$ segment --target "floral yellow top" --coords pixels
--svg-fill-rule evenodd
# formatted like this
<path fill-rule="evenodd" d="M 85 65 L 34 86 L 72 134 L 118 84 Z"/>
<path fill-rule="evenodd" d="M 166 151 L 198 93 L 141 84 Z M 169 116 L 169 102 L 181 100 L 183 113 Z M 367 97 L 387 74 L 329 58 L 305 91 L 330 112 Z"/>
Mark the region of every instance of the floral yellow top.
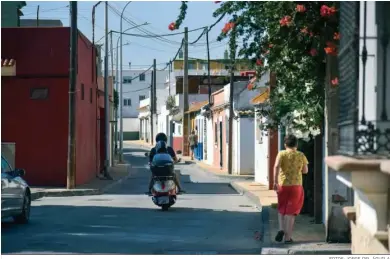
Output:
<path fill-rule="evenodd" d="M 302 172 L 303 166 L 308 164 L 308 161 L 306 157 L 302 152 L 290 150 L 284 150 L 279 152 L 277 158 L 279 159 L 280 169 L 278 181 L 278 184 L 282 186 L 302 185 Z"/>

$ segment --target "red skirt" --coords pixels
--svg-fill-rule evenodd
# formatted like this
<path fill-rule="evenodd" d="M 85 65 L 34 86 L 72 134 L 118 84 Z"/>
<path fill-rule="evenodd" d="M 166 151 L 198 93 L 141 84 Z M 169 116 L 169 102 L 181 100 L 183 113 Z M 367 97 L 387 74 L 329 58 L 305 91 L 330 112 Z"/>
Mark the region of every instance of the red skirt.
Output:
<path fill-rule="evenodd" d="M 295 185 L 291 186 L 279 186 L 279 189 L 277 193 L 278 201 L 278 210 L 280 214 L 285 215 L 295 215 L 295 216 L 299 214 L 303 206 L 304 200 L 304 191 L 302 186 L 300 185 Z"/>

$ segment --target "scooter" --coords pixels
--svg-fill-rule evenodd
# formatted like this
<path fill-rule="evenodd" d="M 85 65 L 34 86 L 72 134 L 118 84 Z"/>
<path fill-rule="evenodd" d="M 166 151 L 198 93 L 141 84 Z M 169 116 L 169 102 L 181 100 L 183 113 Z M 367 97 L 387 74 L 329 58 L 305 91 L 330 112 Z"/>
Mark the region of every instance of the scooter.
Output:
<path fill-rule="evenodd" d="M 178 189 L 175 183 L 173 174 L 177 174 L 178 170 L 173 169 L 175 163 L 172 159 L 169 154 L 158 154 L 153 159 L 152 163 L 148 163 L 153 174 L 153 186 L 151 192 L 152 202 L 153 200 L 154 204 L 162 208 L 163 211 L 166 211 L 172 206 L 176 203 L 178 193 Z M 145 156 L 149 156 L 149 153 L 145 153 Z M 182 160 L 180 158 L 177 163 Z"/>

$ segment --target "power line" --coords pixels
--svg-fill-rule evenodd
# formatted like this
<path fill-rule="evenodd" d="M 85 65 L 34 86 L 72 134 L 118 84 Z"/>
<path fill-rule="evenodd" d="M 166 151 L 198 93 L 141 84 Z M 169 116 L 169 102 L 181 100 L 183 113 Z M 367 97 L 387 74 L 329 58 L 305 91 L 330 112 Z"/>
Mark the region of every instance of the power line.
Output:
<path fill-rule="evenodd" d="M 181 44 L 176 42 L 165 38 L 161 36 L 157 37 L 155 37 L 155 40 L 157 40 L 161 42 L 172 44 Z M 140 28 L 138 27 L 137 30 L 147 35 L 151 36 L 155 36 L 157 35 L 143 28 Z M 121 12 L 113 6 L 109 5 L 111 11 L 118 16 L 121 17 Z M 122 19 L 126 21 L 129 24 L 133 26 L 137 26 L 139 25 L 126 17 L 122 17 Z"/>
<path fill-rule="evenodd" d="M 65 8 L 69 8 L 69 5 L 67 5 L 65 6 L 59 7 L 50 9 L 40 10 L 39 13 L 47 12 L 52 11 L 53 11 Z M 30 12 L 32 13 L 23 14 L 26 15 L 32 15 L 37 13 L 35 12 Z M 35 6 L 34 8 L 36 8 Z"/>

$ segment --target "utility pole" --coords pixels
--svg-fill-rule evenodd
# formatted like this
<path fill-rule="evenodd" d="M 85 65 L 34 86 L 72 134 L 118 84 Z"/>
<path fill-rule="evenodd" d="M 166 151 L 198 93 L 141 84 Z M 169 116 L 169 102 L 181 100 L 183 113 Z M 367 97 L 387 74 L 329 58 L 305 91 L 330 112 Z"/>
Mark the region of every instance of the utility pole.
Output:
<path fill-rule="evenodd" d="M 104 67 L 105 65 L 104 74 L 104 91 L 105 97 L 104 95 L 105 117 L 104 115 L 105 122 L 104 120 L 105 126 L 105 138 L 104 136 L 105 144 L 105 151 L 104 172 L 104 176 L 108 179 L 112 179 L 109 174 L 108 170 L 110 163 L 110 143 L 109 139 L 110 131 L 110 110 L 109 95 L 108 72 L 109 67 L 108 66 L 108 53 L 109 55 L 108 46 L 108 1 L 106 1 L 105 4 L 105 52 Z"/>
<path fill-rule="evenodd" d="M 114 127 L 114 136 L 111 140 L 111 147 L 112 145 L 111 152 L 111 165 L 114 165 L 114 159 L 116 152 L 116 146 L 117 140 L 116 142 L 117 133 L 116 114 L 117 109 L 115 106 L 115 94 L 113 90 L 112 95 L 112 97 L 114 105 L 113 106 L 112 105 L 113 109 L 111 109 L 111 117 L 115 118 Z M 111 49 L 110 53 L 111 61 L 111 77 L 113 80 L 113 85 L 115 82 L 116 78 L 114 75 L 114 54 L 113 49 L 114 51 L 112 36 L 112 31 L 110 31 L 110 41 Z M 112 129 L 112 125 L 111 123 L 111 127 Z M 115 77 L 115 81 L 114 79 Z"/>
<path fill-rule="evenodd" d="M 169 72 L 168 79 L 168 85 L 169 97 L 171 94 L 171 78 L 172 66 L 172 62 L 170 59 L 168 67 Z"/>
<path fill-rule="evenodd" d="M 39 15 L 40 5 L 38 5 L 37 9 L 37 13 L 36 24 L 38 28 L 39 26 Z"/>
<path fill-rule="evenodd" d="M 210 58 L 209 41 L 209 29 L 207 26 L 206 31 L 207 29 L 206 34 L 207 49 L 208 65 L 208 93 L 209 103 L 210 105 L 212 101 L 211 98 L 211 84 L 210 67 Z"/>
<path fill-rule="evenodd" d="M 150 93 L 150 128 L 150 141 L 152 145 L 154 144 L 154 140 L 153 135 L 154 135 L 153 126 L 153 122 L 154 100 L 154 89 L 153 91 L 154 85 L 154 79 L 155 75 L 154 73 L 155 71 L 153 69 L 152 74 L 151 80 Z"/>
<path fill-rule="evenodd" d="M 189 117 L 189 114 L 187 120 L 186 118 L 186 112 L 187 112 L 189 108 L 188 97 L 188 27 L 185 27 L 184 32 L 184 67 L 183 88 L 183 103 L 184 103 L 182 119 L 183 133 L 183 145 L 182 150 L 184 156 L 185 152 L 185 150 L 188 145 L 187 144 L 188 140 L 189 124 L 190 124 Z"/>
<path fill-rule="evenodd" d="M 67 172 L 67 189 L 71 189 L 75 188 L 75 183 L 76 175 L 75 177 L 76 167 L 76 145 L 75 141 L 76 127 L 76 103 L 77 63 L 77 45 L 78 39 L 77 16 L 77 1 L 70 1 L 70 13 L 71 27 L 70 34 L 71 32 L 70 43 L 70 65 L 69 96 L 69 103 L 68 142 Z"/>
<path fill-rule="evenodd" d="M 120 116 L 120 153 L 119 160 L 122 164 L 123 162 L 123 111 L 123 61 L 123 42 L 122 44 L 123 38 L 123 34 L 122 36 L 123 30 L 123 15 L 127 7 L 131 2 L 130 0 L 124 7 L 122 10 L 120 18 L 120 81 L 120 96 L 119 100 L 120 106 L 119 104 Z"/>
<path fill-rule="evenodd" d="M 121 101 L 121 97 L 119 94 L 119 86 L 118 82 L 119 78 L 119 71 L 118 67 L 119 57 L 119 47 L 118 45 L 119 39 L 117 40 L 116 55 L 116 72 L 115 79 L 115 89 L 118 95 L 118 107 L 116 108 L 115 121 L 116 119 L 115 126 L 116 124 L 115 137 L 115 146 L 116 154 L 118 154 L 118 141 L 120 140 L 118 132 L 118 120 L 119 116 L 118 116 L 120 111 L 119 107 L 121 107 L 120 104 L 122 100 Z M 120 160 L 121 160 L 120 156 L 119 159 Z M 121 35 L 120 36 L 121 38 Z"/>
<path fill-rule="evenodd" d="M 153 62 L 153 75 L 154 73 L 153 80 L 153 114 L 152 114 L 154 117 L 154 123 L 156 126 L 156 132 L 157 130 L 157 95 L 156 91 L 157 79 L 157 72 L 156 63 L 156 59 L 154 59 Z M 152 139 L 154 140 L 154 135 L 152 135 Z"/>
<path fill-rule="evenodd" d="M 234 112 L 233 108 L 234 94 L 234 61 L 232 60 L 230 71 L 230 84 L 229 105 L 229 133 L 228 154 L 228 173 L 232 175 L 233 167 L 232 159 L 233 157 L 233 124 Z"/>

